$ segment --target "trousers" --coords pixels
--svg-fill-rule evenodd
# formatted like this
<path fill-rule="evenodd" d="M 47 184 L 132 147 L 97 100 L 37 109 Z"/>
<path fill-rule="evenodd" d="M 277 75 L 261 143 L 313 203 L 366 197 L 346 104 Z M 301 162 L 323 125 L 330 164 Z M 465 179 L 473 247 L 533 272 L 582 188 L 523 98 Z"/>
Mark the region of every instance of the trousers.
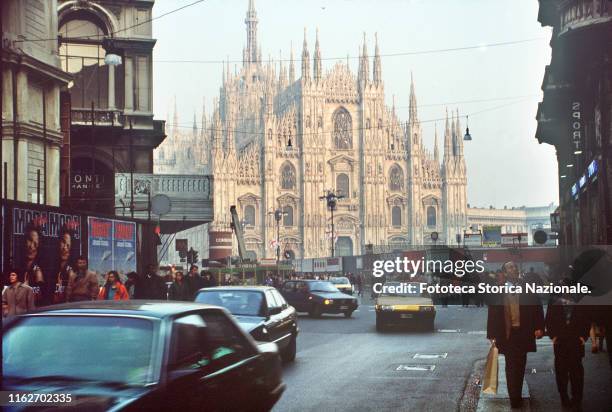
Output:
<path fill-rule="evenodd" d="M 569 341 L 563 340 L 558 341 L 554 346 L 555 361 L 554 362 L 556 382 L 558 390 L 562 398 L 567 398 L 568 392 L 568 382 L 571 386 L 571 393 L 573 401 L 581 402 L 583 397 L 584 377 L 584 369 L 582 363 L 582 349 L 577 337 Z"/>
<path fill-rule="evenodd" d="M 512 331 L 508 342 L 504 352 L 506 363 L 505 375 L 506 374 L 507 387 L 511 402 L 515 403 L 521 400 L 522 389 L 526 364 L 527 353 L 518 343 L 518 334 Z"/>

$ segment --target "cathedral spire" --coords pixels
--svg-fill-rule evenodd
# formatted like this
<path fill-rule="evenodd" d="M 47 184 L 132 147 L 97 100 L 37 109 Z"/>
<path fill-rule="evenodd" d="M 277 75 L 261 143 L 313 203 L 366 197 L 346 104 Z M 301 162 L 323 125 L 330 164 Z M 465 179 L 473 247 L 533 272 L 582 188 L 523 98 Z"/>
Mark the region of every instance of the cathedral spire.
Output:
<path fill-rule="evenodd" d="M 289 68 L 289 84 L 293 84 L 295 80 L 295 69 L 294 56 L 293 45 L 291 41 L 290 61 Z"/>
<path fill-rule="evenodd" d="M 201 122 L 201 126 L 200 124 L 201 130 L 201 137 L 205 137 L 207 126 L 205 102 L 205 99 L 203 99 L 202 111 Z"/>
<path fill-rule="evenodd" d="M 317 83 L 321 80 L 322 74 L 322 67 L 320 47 L 319 38 L 319 30 L 317 26 L 316 33 L 316 39 L 314 57 L 314 79 Z"/>
<path fill-rule="evenodd" d="M 411 124 L 416 125 L 418 121 L 418 112 L 417 107 L 418 109 L 417 103 L 415 89 L 412 72 L 411 73 L 410 95 L 409 108 L 409 117 Z"/>
<path fill-rule="evenodd" d="M 245 55 L 247 64 L 253 64 L 258 63 L 258 56 L 257 33 L 257 26 L 258 22 L 257 15 L 254 4 L 254 0 L 249 0 L 249 5 L 245 20 L 246 27 L 247 33 L 247 40 L 246 53 Z"/>
<path fill-rule="evenodd" d="M 437 124 L 434 124 L 434 159 L 437 165 L 438 163 L 439 165 L 439 156 L 438 139 L 437 128 Z"/>
<path fill-rule="evenodd" d="M 175 95 L 174 98 L 174 112 L 173 116 L 172 133 L 174 136 L 178 134 L 178 119 L 177 100 Z"/>
<path fill-rule="evenodd" d="M 305 27 L 304 29 L 304 36 L 302 56 L 302 79 L 305 81 L 310 80 L 310 60 L 307 41 L 307 32 Z"/>
<path fill-rule="evenodd" d="M 381 61 L 379 48 L 378 39 L 377 33 L 375 33 L 375 53 L 373 71 L 373 82 L 377 85 L 378 85 L 382 82 L 381 71 Z"/>
<path fill-rule="evenodd" d="M 463 140 L 461 132 L 461 127 L 459 117 L 459 112 L 457 107 L 456 112 L 457 117 L 456 120 L 456 126 L 455 124 L 456 130 L 456 149 L 455 151 L 456 155 L 462 157 L 463 155 Z"/>
<path fill-rule="evenodd" d="M 444 138 L 444 160 L 449 159 L 452 155 L 452 148 L 451 141 L 452 137 L 451 136 L 451 132 L 448 115 L 448 110 L 447 108 L 446 113 L 445 129 Z"/>
<path fill-rule="evenodd" d="M 361 55 L 361 60 L 359 78 L 366 85 L 369 81 L 369 59 L 367 49 L 366 33 L 364 31 L 363 36 L 363 43 Z"/>
<path fill-rule="evenodd" d="M 196 112 L 194 111 L 193 117 L 192 134 L 193 138 L 196 138 L 198 133 L 197 134 L 198 130 L 196 119 Z"/>

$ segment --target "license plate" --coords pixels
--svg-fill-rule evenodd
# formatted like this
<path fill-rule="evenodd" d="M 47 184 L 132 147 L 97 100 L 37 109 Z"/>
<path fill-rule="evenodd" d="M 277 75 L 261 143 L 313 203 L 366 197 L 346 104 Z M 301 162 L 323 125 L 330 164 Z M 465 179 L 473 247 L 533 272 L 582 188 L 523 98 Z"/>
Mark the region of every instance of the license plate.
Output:
<path fill-rule="evenodd" d="M 344 306 L 340 306 L 340 310 L 344 310 L 348 309 L 348 306 L 346 305 L 342 305 Z"/>
<path fill-rule="evenodd" d="M 413 315 L 411 314 L 401 314 L 400 317 L 404 319 L 409 318 L 413 318 Z"/>

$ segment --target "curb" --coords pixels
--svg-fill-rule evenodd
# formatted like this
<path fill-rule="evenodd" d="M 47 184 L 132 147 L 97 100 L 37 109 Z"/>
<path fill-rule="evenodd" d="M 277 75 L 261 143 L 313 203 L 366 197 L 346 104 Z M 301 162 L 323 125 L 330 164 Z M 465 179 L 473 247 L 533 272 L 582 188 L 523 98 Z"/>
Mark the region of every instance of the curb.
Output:
<path fill-rule="evenodd" d="M 505 356 L 499 356 L 498 383 L 498 393 L 493 395 L 483 393 L 481 392 L 477 407 L 475 412 L 506 412 L 515 411 L 518 409 L 511 409 L 505 374 Z M 523 404 L 521 411 L 531 411 L 530 400 L 530 391 L 525 377 L 523 380 L 522 394 Z"/>

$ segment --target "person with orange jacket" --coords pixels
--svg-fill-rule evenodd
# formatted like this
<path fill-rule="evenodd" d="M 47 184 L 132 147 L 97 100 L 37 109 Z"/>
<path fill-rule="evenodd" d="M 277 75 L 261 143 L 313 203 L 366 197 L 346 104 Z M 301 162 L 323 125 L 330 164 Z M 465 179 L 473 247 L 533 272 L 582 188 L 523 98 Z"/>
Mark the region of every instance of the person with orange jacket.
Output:
<path fill-rule="evenodd" d="M 129 294 L 127 290 L 120 280 L 118 272 L 113 270 L 108 271 L 107 280 L 104 286 L 100 288 L 100 291 L 98 296 L 98 300 L 129 300 Z"/>

